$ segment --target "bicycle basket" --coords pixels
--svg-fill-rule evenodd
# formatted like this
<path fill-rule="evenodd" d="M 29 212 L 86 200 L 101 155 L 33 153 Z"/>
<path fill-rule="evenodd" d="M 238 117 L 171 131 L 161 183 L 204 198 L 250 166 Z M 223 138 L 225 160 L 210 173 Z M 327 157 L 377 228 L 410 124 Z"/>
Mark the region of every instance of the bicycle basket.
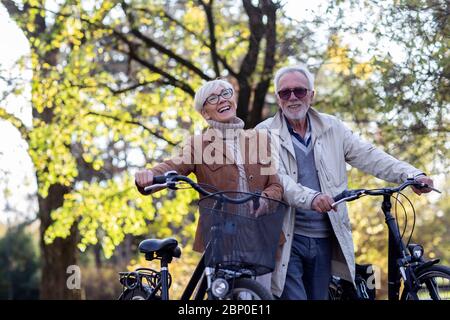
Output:
<path fill-rule="evenodd" d="M 203 245 L 206 249 L 204 254 L 206 266 L 223 268 L 237 271 L 248 270 L 255 275 L 261 275 L 273 271 L 275 266 L 276 254 L 281 234 L 283 220 L 287 207 L 286 203 L 257 195 L 253 199 L 241 204 L 235 204 L 226 200 L 223 195 L 233 199 L 241 199 L 249 195 L 249 193 L 233 192 L 220 192 L 204 198 L 199 201 L 199 209 L 200 213 L 199 228 Z M 256 217 L 254 206 L 254 201 L 259 202 L 261 198 L 267 205 L 261 207 L 262 211 Z"/>

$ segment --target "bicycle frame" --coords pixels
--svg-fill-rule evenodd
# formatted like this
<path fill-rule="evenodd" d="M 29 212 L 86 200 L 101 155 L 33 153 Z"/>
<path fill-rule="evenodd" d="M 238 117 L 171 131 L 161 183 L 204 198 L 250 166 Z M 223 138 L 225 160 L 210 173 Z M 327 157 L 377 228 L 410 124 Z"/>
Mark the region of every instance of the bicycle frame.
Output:
<path fill-rule="evenodd" d="M 391 198 L 391 194 L 383 194 L 382 210 L 385 216 L 385 222 L 387 225 L 389 230 L 388 239 L 388 300 L 399 300 L 400 281 L 402 277 L 404 281 L 405 290 L 408 290 L 414 299 L 418 299 L 415 288 L 416 288 L 416 280 L 412 267 L 404 264 L 408 261 L 409 254 L 405 245 L 402 240 L 395 218 L 392 216 L 391 211 L 392 206 L 390 198 Z"/>
<path fill-rule="evenodd" d="M 211 286 L 211 277 L 214 273 L 214 268 L 205 266 L 205 253 L 203 253 L 201 258 L 194 271 L 187 285 L 186 286 L 180 299 L 181 301 L 185 301 L 190 300 L 193 294 L 199 283 L 201 283 L 195 295 L 194 300 L 203 300 L 204 295 L 206 294 L 208 290 Z M 168 283 L 168 272 L 166 267 L 165 273 L 161 272 L 161 280 L 156 286 L 154 292 L 156 292 L 161 286 L 162 296 L 162 300 L 169 300 Z M 241 273 L 238 277 L 242 277 Z M 164 270 L 162 266 L 161 270 Z"/>
<path fill-rule="evenodd" d="M 161 300 L 169 300 L 169 279 L 168 262 L 165 258 L 161 258 L 161 267 L 159 272 L 155 270 L 147 268 L 138 268 L 133 272 L 139 275 L 139 271 L 146 271 L 148 270 L 154 273 L 159 273 L 160 277 L 159 281 L 155 284 L 151 291 L 146 289 L 143 289 L 149 292 L 148 300 L 155 298 L 157 292 L 161 289 Z M 207 283 L 205 278 L 202 279 L 202 276 L 205 270 L 204 261 L 204 255 L 203 255 L 197 266 L 189 282 L 184 291 L 180 300 L 190 300 L 191 297 L 194 291 L 201 279 L 202 281 L 198 290 L 195 297 L 195 300 L 202 300 L 206 291 L 207 287 Z M 141 278 L 146 276 L 144 275 L 138 276 L 138 281 L 142 281 Z"/>
<path fill-rule="evenodd" d="M 218 270 L 212 267 L 206 267 L 205 262 L 205 256 L 207 251 L 211 249 L 211 243 L 209 243 L 198 264 L 182 295 L 180 300 L 185 301 L 190 299 L 200 281 L 200 285 L 193 300 L 203 300 L 204 295 L 206 294 L 211 287 L 211 279 L 214 273 Z M 239 278 L 243 276 L 243 274 L 238 272 L 232 271 L 227 272 L 227 269 L 219 269 L 226 274 L 232 274 L 234 278 Z"/>
<path fill-rule="evenodd" d="M 199 283 L 200 284 L 193 300 L 202 300 L 205 294 L 211 286 L 211 278 L 216 269 L 212 267 L 205 267 L 205 251 L 210 249 L 208 245 L 193 273 L 187 285 L 186 286 L 180 299 L 182 301 L 190 300 Z M 161 279 L 156 285 L 149 298 L 150 300 L 161 287 L 161 294 L 161 300 L 169 300 L 169 280 L 168 263 L 167 259 L 163 258 L 161 260 Z M 243 276 L 243 274 L 238 272 L 231 272 L 235 278 L 239 278 Z M 226 273 L 227 273 L 227 269 L 219 269 Z"/>
<path fill-rule="evenodd" d="M 227 282 L 230 278 L 235 279 L 256 275 L 257 271 L 250 274 L 241 270 L 233 272 L 231 276 L 228 273 L 226 267 L 210 267 L 210 261 L 206 262 L 205 255 L 214 252 L 216 255 L 221 256 L 221 247 L 218 245 L 222 238 L 222 234 L 220 226 L 214 225 L 207 231 L 214 236 L 209 241 L 199 263 L 198 264 L 181 297 L 181 300 L 189 300 L 200 282 L 200 284 L 195 296 L 195 300 L 202 300 L 206 292 L 213 293 L 211 288 L 214 284 L 213 277 L 218 276 L 218 279 L 223 277 Z M 260 199 L 265 198 L 261 193 L 257 192 L 252 193 L 248 192 L 222 191 L 209 192 L 186 176 L 179 175 L 174 171 L 169 171 L 163 176 L 157 176 L 153 177 L 153 184 L 144 188 L 144 192 L 152 192 L 152 190 L 160 188 L 168 188 L 173 190 L 177 190 L 177 184 L 182 183 L 187 183 L 195 190 L 205 197 L 201 201 L 207 199 L 211 199 L 215 201 L 213 208 L 207 209 L 220 210 L 225 202 L 240 205 L 252 200 L 253 204 L 253 210 L 258 210 Z M 157 256 L 161 261 L 161 270 L 159 274 L 159 278 L 156 284 L 152 283 L 153 289 L 147 298 L 152 298 L 156 295 L 156 291 L 161 290 L 161 300 L 169 300 L 169 279 L 168 265 L 172 260 L 172 253 L 167 253 L 162 256 Z M 237 193 L 246 194 L 246 196 L 240 198 L 230 197 L 225 194 L 230 192 Z M 267 199 L 281 203 L 280 201 L 267 198 Z M 222 291 L 216 294 L 222 297 Z M 152 255 L 149 260 L 153 260 L 153 250 Z M 229 285 L 225 284 L 228 291 Z M 220 271 L 224 271 L 224 277 Z M 216 189 L 212 186 L 211 189 Z"/>
<path fill-rule="evenodd" d="M 205 254 L 203 253 L 201 258 L 182 295 L 180 299 L 181 301 L 189 300 L 194 292 L 194 291 L 201 279 L 202 281 L 194 299 L 195 300 L 201 300 L 206 292 L 207 286 L 207 282 L 205 277 L 201 278 L 204 273 L 205 269 Z"/>

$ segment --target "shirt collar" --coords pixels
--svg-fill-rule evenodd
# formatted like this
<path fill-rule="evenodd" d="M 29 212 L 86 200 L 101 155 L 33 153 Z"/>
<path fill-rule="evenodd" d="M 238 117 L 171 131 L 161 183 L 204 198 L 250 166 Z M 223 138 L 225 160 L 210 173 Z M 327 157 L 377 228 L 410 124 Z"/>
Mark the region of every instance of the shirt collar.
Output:
<path fill-rule="evenodd" d="M 307 127 L 305 135 L 305 137 L 303 138 L 296 132 L 294 130 L 286 117 L 285 118 L 288 130 L 289 130 L 290 134 L 303 144 L 306 146 L 308 146 L 311 140 L 311 122 L 309 116 L 309 114 L 306 115 L 307 123 Z"/>

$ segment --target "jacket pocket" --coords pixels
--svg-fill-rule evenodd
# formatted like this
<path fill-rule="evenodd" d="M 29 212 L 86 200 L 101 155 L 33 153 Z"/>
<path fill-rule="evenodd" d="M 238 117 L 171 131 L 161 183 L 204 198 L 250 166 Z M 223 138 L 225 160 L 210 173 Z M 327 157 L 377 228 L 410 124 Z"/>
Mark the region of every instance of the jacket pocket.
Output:
<path fill-rule="evenodd" d="M 342 187 L 343 184 L 345 184 L 345 172 L 344 175 L 340 172 L 342 171 L 338 163 L 337 165 L 338 167 L 333 170 L 330 171 L 328 166 L 327 166 L 324 161 L 321 157 L 320 161 L 323 171 L 328 182 L 333 183 L 334 187 L 338 188 Z"/>
<path fill-rule="evenodd" d="M 331 182 L 331 175 L 328 171 L 328 169 L 324 162 L 322 158 L 320 158 L 320 163 L 322 167 L 322 169 L 328 182 Z"/>

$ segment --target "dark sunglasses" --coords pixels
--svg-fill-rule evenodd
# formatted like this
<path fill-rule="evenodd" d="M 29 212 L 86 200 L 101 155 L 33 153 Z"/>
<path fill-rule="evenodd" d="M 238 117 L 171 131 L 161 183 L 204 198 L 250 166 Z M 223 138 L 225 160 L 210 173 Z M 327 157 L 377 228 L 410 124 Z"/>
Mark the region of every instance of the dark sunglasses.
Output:
<path fill-rule="evenodd" d="M 285 89 L 278 91 L 278 94 L 281 99 L 286 101 L 290 99 L 291 95 L 292 91 L 293 92 L 296 98 L 300 99 L 304 98 L 307 94 L 309 90 L 305 88 L 301 87 L 298 87 L 290 89 L 292 88 Z"/>

